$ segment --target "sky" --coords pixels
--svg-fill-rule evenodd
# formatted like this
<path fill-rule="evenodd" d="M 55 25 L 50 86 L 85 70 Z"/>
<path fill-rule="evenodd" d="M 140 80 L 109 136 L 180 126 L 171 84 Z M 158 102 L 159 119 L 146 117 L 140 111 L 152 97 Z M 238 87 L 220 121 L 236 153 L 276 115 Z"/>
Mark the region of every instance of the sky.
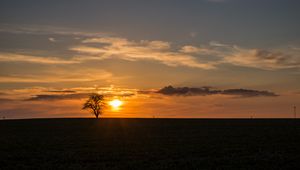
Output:
<path fill-rule="evenodd" d="M 9 119 L 61 117 L 94 117 L 90 112 L 81 109 L 84 102 L 91 93 L 103 94 L 108 102 L 115 99 L 121 100 L 124 104 L 118 109 L 106 107 L 103 117 L 216 118 L 293 118 L 293 106 L 300 106 L 300 2 L 296 0 L 155 0 L 148 1 L 136 0 L 30 0 L 23 1 L 11 0 L 1 0 L 0 5 L 0 117 Z"/>

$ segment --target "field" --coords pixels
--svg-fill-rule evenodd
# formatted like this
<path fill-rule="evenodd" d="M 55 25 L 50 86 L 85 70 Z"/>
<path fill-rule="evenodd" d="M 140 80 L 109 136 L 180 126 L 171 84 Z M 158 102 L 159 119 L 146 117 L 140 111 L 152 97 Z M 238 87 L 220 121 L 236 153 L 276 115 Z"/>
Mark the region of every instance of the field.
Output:
<path fill-rule="evenodd" d="M 98 119 L 33 119 L 29 120 L 0 120 L 0 169 L 300 169 L 300 120 L 286 119 Z"/>

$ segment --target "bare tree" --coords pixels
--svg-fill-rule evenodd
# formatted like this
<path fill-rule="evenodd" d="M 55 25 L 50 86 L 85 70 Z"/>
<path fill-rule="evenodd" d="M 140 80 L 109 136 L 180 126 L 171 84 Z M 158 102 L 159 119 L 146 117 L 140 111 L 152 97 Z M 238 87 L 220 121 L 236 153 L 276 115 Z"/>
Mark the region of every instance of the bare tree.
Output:
<path fill-rule="evenodd" d="M 103 95 L 95 94 L 91 94 L 89 98 L 84 104 L 82 109 L 90 109 L 92 112 L 96 117 L 97 119 L 103 112 L 103 110 L 105 106 L 106 105 L 104 101 L 104 97 Z"/>

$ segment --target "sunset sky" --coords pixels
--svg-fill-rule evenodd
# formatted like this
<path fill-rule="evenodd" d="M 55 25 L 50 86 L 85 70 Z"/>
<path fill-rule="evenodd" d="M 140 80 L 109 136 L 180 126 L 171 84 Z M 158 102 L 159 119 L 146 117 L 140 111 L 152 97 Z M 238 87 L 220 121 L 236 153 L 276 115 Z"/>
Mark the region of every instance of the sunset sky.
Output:
<path fill-rule="evenodd" d="M 93 117 L 88 111 L 80 109 L 90 93 L 104 94 L 107 100 L 119 99 L 124 103 L 117 109 L 107 107 L 102 117 L 116 117 L 225 118 L 242 118 L 293 117 L 293 106 L 300 108 L 300 1 L 292 0 L 121 0 L 1 0 L 0 5 L 0 118 L 12 119 L 18 118 L 75 117 Z"/>

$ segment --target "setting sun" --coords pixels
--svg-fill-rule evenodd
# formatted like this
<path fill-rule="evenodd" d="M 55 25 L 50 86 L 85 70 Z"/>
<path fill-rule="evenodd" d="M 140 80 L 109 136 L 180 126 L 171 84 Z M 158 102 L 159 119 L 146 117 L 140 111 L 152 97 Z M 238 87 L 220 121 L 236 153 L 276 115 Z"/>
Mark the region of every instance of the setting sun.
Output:
<path fill-rule="evenodd" d="M 110 100 L 109 104 L 113 109 L 117 109 L 124 103 L 122 101 L 118 99 L 115 99 L 111 101 Z"/>

